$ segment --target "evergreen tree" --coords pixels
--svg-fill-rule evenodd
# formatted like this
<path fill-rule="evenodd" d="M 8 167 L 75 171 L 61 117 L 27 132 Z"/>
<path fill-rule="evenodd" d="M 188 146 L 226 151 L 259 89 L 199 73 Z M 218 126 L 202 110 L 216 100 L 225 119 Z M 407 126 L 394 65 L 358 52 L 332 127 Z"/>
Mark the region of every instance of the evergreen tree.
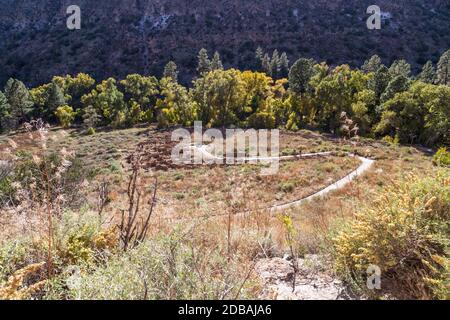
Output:
<path fill-rule="evenodd" d="M 83 122 L 85 126 L 89 129 L 90 128 L 95 128 L 98 123 L 99 123 L 101 119 L 96 110 L 92 105 L 88 105 L 84 110 L 83 118 Z"/>
<path fill-rule="evenodd" d="M 280 60 L 279 53 L 277 49 L 276 48 L 273 52 L 272 57 L 270 64 L 270 72 L 269 74 L 275 78 L 277 77 L 277 76 L 281 71 L 281 65 Z"/>
<path fill-rule="evenodd" d="M 280 63 L 282 71 L 287 73 L 289 70 L 289 61 L 286 52 L 283 52 L 281 56 L 280 57 Z"/>
<path fill-rule="evenodd" d="M 405 76 L 403 77 L 409 78 L 411 74 L 411 66 L 405 60 L 401 59 L 402 60 L 396 60 L 394 61 L 389 69 L 389 71 L 392 77 L 396 77 L 400 75 Z"/>
<path fill-rule="evenodd" d="M 8 129 L 9 125 L 10 117 L 10 105 L 9 105 L 5 95 L 0 91 L 0 132 L 5 130 Z"/>
<path fill-rule="evenodd" d="M 431 61 L 427 61 L 427 63 L 423 66 L 422 71 L 419 75 L 418 78 L 420 81 L 431 84 L 434 83 L 436 75 L 436 72 L 432 62 Z"/>
<path fill-rule="evenodd" d="M 211 69 L 211 62 L 209 59 L 208 54 L 206 49 L 202 48 L 199 52 L 198 57 L 198 65 L 197 70 L 199 74 L 200 75 L 201 75 L 210 71 Z"/>
<path fill-rule="evenodd" d="M 216 51 L 214 54 L 213 58 L 211 62 L 211 70 L 223 70 L 223 65 L 220 56 L 220 54 Z"/>
<path fill-rule="evenodd" d="M 261 62 L 263 58 L 264 54 L 263 49 L 260 47 L 258 47 L 256 51 L 255 56 L 259 63 L 260 62 Z"/>
<path fill-rule="evenodd" d="M 164 69 L 163 77 L 170 78 L 171 78 L 174 83 L 178 82 L 178 73 L 177 66 L 174 61 L 169 61 L 166 65 Z"/>
<path fill-rule="evenodd" d="M 301 58 L 295 62 L 291 68 L 289 74 L 289 86 L 291 91 L 296 94 L 300 96 L 309 91 L 310 87 L 309 83 L 314 73 L 314 61 L 311 59 Z"/>
<path fill-rule="evenodd" d="M 450 85 L 450 50 L 447 50 L 441 57 L 437 65 L 436 82 L 438 84 Z"/>
<path fill-rule="evenodd" d="M 371 90 L 375 93 L 376 101 L 376 105 L 379 105 L 380 99 L 382 94 L 383 94 L 391 80 L 391 76 L 387 67 L 383 65 L 375 72 L 373 78 L 369 81 L 368 85 L 370 90 Z"/>
<path fill-rule="evenodd" d="M 263 72 L 268 73 L 266 74 L 271 75 L 271 61 L 269 56 L 266 52 L 266 55 L 265 53 L 261 62 L 262 64 L 262 68 Z"/>
<path fill-rule="evenodd" d="M 55 113 L 58 108 L 65 105 L 66 103 L 63 92 L 62 91 L 60 87 L 54 82 L 53 81 L 50 85 L 48 93 L 48 98 L 46 104 L 46 108 L 45 112 L 47 117 L 48 118 L 52 119 Z"/>
<path fill-rule="evenodd" d="M 25 85 L 20 81 L 16 79 L 9 79 L 5 87 L 5 95 L 11 110 L 10 112 L 11 124 L 14 127 L 23 121 L 25 121 L 32 110 L 33 104 L 34 104 L 32 100 L 29 92 Z"/>
<path fill-rule="evenodd" d="M 375 72 L 382 66 L 381 58 L 377 55 L 373 55 L 370 59 L 365 61 L 364 65 L 361 67 L 362 71 L 366 73 Z"/>
<path fill-rule="evenodd" d="M 399 75 L 392 79 L 389 83 L 384 92 L 381 96 L 381 102 L 384 102 L 393 98 L 394 98 L 395 94 L 407 91 L 409 88 L 409 79 L 403 76 L 404 75 Z"/>

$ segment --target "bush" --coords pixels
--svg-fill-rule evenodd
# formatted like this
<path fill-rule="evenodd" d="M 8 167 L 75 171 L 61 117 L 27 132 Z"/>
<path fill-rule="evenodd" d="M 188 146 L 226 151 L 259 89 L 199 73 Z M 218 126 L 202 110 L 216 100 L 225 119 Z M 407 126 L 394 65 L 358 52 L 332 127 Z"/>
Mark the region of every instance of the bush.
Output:
<path fill-rule="evenodd" d="M 248 119 L 248 123 L 250 127 L 257 129 L 273 129 L 275 126 L 275 118 L 273 114 L 265 112 L 259 112 L 251 115 Z"/>
<path fill-rule="evenodd" d="M 213 299 L 228 299 L 238 297 L 245 298 L 249 297 L 248 286 L 241 287 L 245 281 L 245 274 L 238 270 L 235 259 L 228 260 L 218 249 L 207 253 L 183 240 L 175 233 L 169 236 L 163 236 L 154 240 L 150 240 L 127 252 L 115 256 L 104 265 L 93 271 L 81 273 L 74 286 L 70 290 L 69 297 L 77 299 Z"/>
<path fill-rule="evenodd" d="M 363 209 L 357 214 L 355 219 L 348 223 L 333 239 L 337 271 L 348 280 L 354 282 L 362 287 L 365 282 L 366 271 L 369 265 L 378 265 L 382 272 L 381 286 L 383 291 L 378 294 L 388 293 L 401 298 L 448 298 L 448 284 L 449 261 L 450 175 L 448 171 L 442 171 L 437 173 L 435 177 L 419 178 L 414 176 L 392 186 L 380 194 L 374 203 Z"/>
<path fill-rule="evenodd" d="M 399 144 L 399 138 L 397 134 L 393 139 L 391 136 L 387 135 L 382 138 L 382 141 L 388 144 L 389 145 L 398 146 Z"/>
<path fill-rule="evenodd" d="M 86 212 L 73 213 L 69 211 L 64 213 L 56 225 L 55 232 L 55 240 L 57 251 L 57 256 L 62 265 L 73 265 L 92 264 L 97 259 L 110 253 L 114 252 L 118 244 L 118 236 L 114 229 L 110 229 L 102 230 L 101 221 L 96 213 Z"/>
<path fill-rule="evenodd" d="M 8 203 L 13 199 L 15 198 L 15 193 L 16 191 L 12 184 L 12 179 L 8 176 L 4 176 L 3 179 L 0 175 L 0 207 L 6 203 Z"/>
<path fill-rule="evenodd" d="M 58 107 L 55 113 L 60 123 L 63 128 L 67 128 L 70 127 L 77 113 L 73 111 L 72 107 L 66 105 L 64 106 Z"/>
<path fill-rule="evenodd" d="M 94 128 L 93 127 L 89 127 L 86 132 L 87 135 L 94 135 L 96 132 Z"/>
<path fill-rule="evenodd" d="M 293 192 L 295 188 L 295 184 L 291 182 L 282 182 L 284 183 L 280 183 L 278 187 L 279 190 L 285 193 L 289 193 Z"/>
<path fill-rule="evenodd" d="M 55 202 L 57 197 L 62 196 L 63 200 L 61 204 L 66 205 L 71 208 L 79 207 L 85 200 L 83 193 L 83 184 L 87 175 L 86 169 L 83 162 L 80 158 L 54 153 L 43 156 L 37 162 L 34 156 L 26 152 L 16 154 L 19 158 L 14 171 L 10 179 L 16 184 L 20 185 L 22 189 L 33 194 L 36 202 L 39 199 L 45 199 L 47 191 L 47 186 L 42 176 L 43 172 L 47 171 L 48 176 L 52 177 L 49 182 L 51 197 L 51 201 Z"/>
<path fill-rule="evenodd" d="M 0 287 L 8 278 L 11 275 L 17 270 L 23 267 L 32 262 L 30 259 L 32 255 L 31 253 L 33 246 L 31 242 L 28 238 L 18 238 L 14 240 L 4 241 L 0 246 Z"/>
<path fill-rule="evenodd" d="M 439 149 L 433 157 L 433 162 L 435 165 L 442 166 L 450 166 L 450 152 L 444 147 L 443 147 Z"/>

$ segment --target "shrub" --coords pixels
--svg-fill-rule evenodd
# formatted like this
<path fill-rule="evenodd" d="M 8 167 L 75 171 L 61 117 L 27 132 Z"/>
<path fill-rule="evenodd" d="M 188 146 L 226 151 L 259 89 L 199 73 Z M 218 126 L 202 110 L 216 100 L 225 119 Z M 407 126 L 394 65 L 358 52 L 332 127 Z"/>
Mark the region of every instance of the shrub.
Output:
<path fill-rule="evenodd" d="M 41 157 L 35 156 L 28 153 L 17 153 L 19 158 L 14 172 L 11 178 L 14 183 L 20 185 L 22 189 L 33 194 L 38 199 L 45 199 L 47 190 L 49 186 L 52 202 L 62 195 L 62 204 L 67 205 L 71 208 L 79 206 L 84 200 L 82 192 L 82 188 L 87 173 L 83 161 L 79 158 L 75 158 L 69 154 L 62 154 L 52 153 Z M 47 186 L 42 176 L 45 171 L 50 178 Z"/>
<path fill-rule="evenodd" d="M 30 278 L 36 277 L 36 274 L 40 273 L 45 265 L 45 262 L 40 263 L 32 264 L 25 267 L 15 272 L 8 280 L 4 286 L 0 287 L 0 300 L 22 300 L 31 298 L 35 294 L 41 291 L 46 284 L 46 280 L 39 281 L 33 284 L 29 285 L 27 283 Z"/>
<path fill-rule="evenodd" d="M 395 146 L 399 145 L 399 138 L 397 134 L 393 139 L 391 136 L 387 135 L 388 136 L 384 136 L 382 140 L 383 141 L 390 145 L 394 145 Z"/>
<path fill-rule="evenodd" d="M 448 171 L 437 172 L 435 177 L 420 178 L 413 176 L 388 188 L 379 194 L 376 200 L 357 214 L 355 219 L 348 223 L 333 239 L 337 271 L 348 280 L 354 281 L 362 287 L 368 266 L 373 265 L 379 266 L 382 272 L 382 292 L 389 293 L 401 298 L 448 298 L 448 290 L 449 255 L 450 181 L 450 175 Z"/>
<path fill-rule="evenodd" d="M 118 244 L 118 236 L 114 229 L 102 230 L 101 222 L 96 214 L 89 212 L 84 212 L 74 213 L 69 211 L 64 213 L 58 222 L 55 229 L 55 236 L 58 260 L 64 265 L 93 264 L 95 259 L 114 251 Z"/>
<path fill-rule="evenodd" d="M 236 261 L 227 259 L 219 250 L 205 252 L 189 243 L 181 240 L 177 233 L 167 236 L 162 236 L 153 240 L 148 240 L 131 250 L 115 256 L 104 265 L 92 271 L 81 273 L 76 285 L 71 288 L 69 294 L 71 298 L 80 299 L 215 299 L 245 298 L 249 297 L 249 287 L 244 284 L 246 275 L 238 270 Z"/>
<path fill-rule="evenodd" d="M 445 147 L 441 147 L 436 153 L 433 157 L 433 162 L 435 165 L 442 166 L 450 166 L 450 153 Z"/>
<path fill-rule="evenodd" d="M 55 110 L 55 115 L 56 115 L 60 123 L 63 128 L 67 128 L 71 126 L 72 123 L 75 118 L 76 114 L 70 106 L 65 105 L 57 108 L 56 112 Z"/>
<path fill-rule="evenodd" d="M 291 182 L 282 182 L 284 183 L 280 183 L 278 187 L 279 190 L 286 193 L 292 193 L 295 188 L 295 184 Z"/>
<path fill-rule="evenodd" d="M 0 207 L 5 203 L 7 203 L 11 201 L 11 199 L 15 199 L 15 190 L 12 184 L 11 178 L 7 177 L 3 177 L 5 178 L 0 178 Z"/>
<path fill-rule="evenodd" d="M 94 128 L 93 127 L 89 127 L 86 132 L 87 135 L 94 135 L 96 132 Z"/>
<path fill-rule="evenodd" d="M 3 242 L 0 246 L 0 284 L 8 279 L 8 277 L 14 273 L 17 270 L 25 266 L 32 261 L 28 260 L 31 258 L 32 244 L 27 238 L 19 238 Z"/>
<path fill-rule="evenodd" d="M 275 118 L 273 114 L 266 112 L 259 112 L 251 115 L 248 119 L 249 126 L 256 129 L 273 129 L 275 126 Z"/>

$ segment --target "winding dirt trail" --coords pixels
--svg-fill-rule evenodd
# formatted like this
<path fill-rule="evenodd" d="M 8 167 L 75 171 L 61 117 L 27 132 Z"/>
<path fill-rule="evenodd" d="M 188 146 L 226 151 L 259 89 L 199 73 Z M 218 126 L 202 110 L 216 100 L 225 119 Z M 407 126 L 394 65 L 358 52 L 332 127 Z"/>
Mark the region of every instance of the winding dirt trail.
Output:
<path fill-rule="evenodd" d="M 300 269 L 297 276 L 298 278 L 293 290 L 290 278 L 291 279 L 294 273 L 291 262 L 280 258 L 268 258 L 259 260 L 256 265 L 256 271 L 264 285 L 264 289 L 261 294 L 261 298 L 267 299 L 296 300 L 334 300 L 349 299 L 347 289 L 340 280 L 320 271 L 321 267 L 311 266 L 307 259 L 299 259 L 298 265 Z M 341 179 L 313 194 L 303 198 L 283 204 L 274 206 L 267 208 L 271 214 L 275 214 L 281 211 L 299 206 L 316 198 L 320 198 L 334 191 L 342 188 L 371 168 L 375 161 L 374 160 L 352 154 L 347 156 L 356 157 L 362 162 L 359 167 Z M 238 160 L 244 161 L 259 160 L 285 161 L 313 157 L 321 157 L 332 156 L 333 152 L 323 152 L 321 153 L 311 153 L 288 156 L 274 157 L 250 157 Z M 191 148 L 198 150 L 206 159 L 223 161 L 224 157 L 216 157 L 208 150 L 208 146 L 203 145 L 201 146 L 191 146 Z"/>
<path fill-rule="evenodd" d="M 299 206 L 316 198 L 319 198 L 324 196 L 331 192 L 342 188 L 363 174 L 371 168 L 375 161 L 374 160 L 352 154 L 348 154 L 348 156 L 357 157 L 361 161 L 361 165 L 355 170 L 344 177 L 321 190 L 313 194 L 303 198 L 282 204 L 273 206 L 268 208 L 272 214 L 280 211 Z M 319 157 L 324 157 L 333 155 L 333 152 L 323 152 L 319 153 L 308 153 L 288 156 L 272 157 L 254 157 L 238 158 L 235 160 L 246 161 L 286 161 L 304 158 Z M 225 157 L 218 157 L 210 153 L 207 145 L 197 146 L 194 145 L 190 147 L 199 151 L 204 157 L 204 159 L 223 161 Z"/>

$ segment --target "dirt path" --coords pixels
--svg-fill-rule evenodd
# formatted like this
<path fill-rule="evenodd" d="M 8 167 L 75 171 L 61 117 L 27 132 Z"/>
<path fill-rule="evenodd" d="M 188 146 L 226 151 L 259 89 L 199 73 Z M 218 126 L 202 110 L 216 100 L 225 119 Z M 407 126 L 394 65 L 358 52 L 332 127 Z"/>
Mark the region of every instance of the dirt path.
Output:
<path fill-rule="evenodd" d="M 290 202 L 285 204 L 279 205 L 274 206 L 270 208 L 271 212 L 276 212 L 294 207 L 299 206 L 303 204 L 316 198 L 319 198 L 324 196 L 331 192 L 342 188 L 349 183 L 365 172 L 370 169 L 374 162 L 374 160 L 362 157 L 358 157 L 362 163 L 358 168 L 346 176 L 338 181 L 315 193 L 305 198 Z M 354 156 L 353 154 L 349 156 Z"/>
<path fill-rule="evenodd" d="M 346 286 L 339 280 L 324 271 L 320 256 L 313 255 L 298 260 L 299 269 L 294 288 L 292 287 L 294 272 L 290 262 L 285 259 L 279 258 L 272 258 L 262 259 L 258 261 L 255 269 L 259 276 L 264 286 L 260 298 L 265 299 L 294 300 L 332 300 L 351 299 L 352 297 L 348 294 Z M 362 162 L 359 167 L 344 177 L 321 190 L 309 196 L 304 198 L 268 208 L 271 214 L 295 207 L 299 206 L 311 200 L 325 196 L 331 192 L 342 188 L 371 168 L 375 161 L 374 160 L 362 157 L 351 154 L 347 156 L 356 157 Z M 311 157 L 324 157 L 333 155 L 333 152 L 323 152 L 321 153 L 311 153 L 288 156 L 274 157 L 250 157 L 243 159 L 238 159 L 242 162 L 259 160 L 266 161 L 285 161 Z M 207 160 L 219 160 L 223 161 L 224 157 L 216 157 L 208 150 L 208 146 L 203 145 L 201 146 L 191 146 L 194 150 L 198 150 Z"/>
<path fill-rule="evenodd" d="M 357 156 L 361 162 L 361 165 L 355 170 L 338 181 L 315 193 L 307 197 L 279 205 L 276 205 L 268 208 L 272 214 L 273 213 L 299 206 L 316 198 L 322 197 L 333 191 L 340 189 L 370 169 L 375 160 L 370 159 L 359 156 Z M 257 157 L 237 158 L 240 162 L 247 161 L 272 161 L 286 161 L 312 157 L 324 157 L 333 155 L 333 152 L 323 152 L 319 153 L 308 153 L 288 156 L 272 157 Z M 197 150 L 207 159 L 223 161 L 225 157 L 218 157 L 210 153 L 208 146 L 204 145 L 199 147 L 194 145 L 190 147 Z M 354 153 L 347 156 L 355 157 Z"/>

